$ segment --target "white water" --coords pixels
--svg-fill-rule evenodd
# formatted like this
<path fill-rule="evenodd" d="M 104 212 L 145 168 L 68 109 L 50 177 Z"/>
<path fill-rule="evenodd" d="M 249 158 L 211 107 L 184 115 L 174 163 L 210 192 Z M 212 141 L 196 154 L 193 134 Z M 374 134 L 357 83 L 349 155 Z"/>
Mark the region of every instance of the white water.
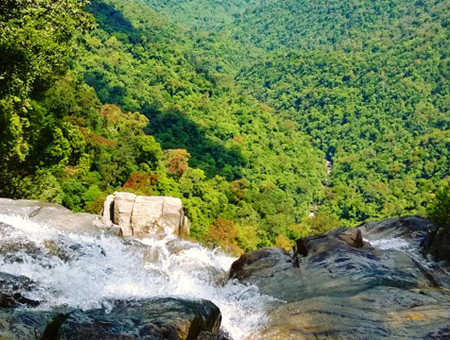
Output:
<path fill-rule="evenodd" d="M 421 255 L 419 250 L 414 247 L 411 243 L 400 237 L 395 238 L 383 238 L 375 240 L 369 240 L 363 239 L 368 242 L 375 248 L 383 250 L 396 250 L 400 251 L 404 253 L 423 267 L 430 270 L 430 263 L 428 263 L 427 259 Z"/>
<path fill-rule="evenodd" d="M 220 308 L 222 315 L 222 328 L 235 340 L 256 339 L 266 320 L 264 312 L 265 306 L 273 300 L 260 294 L 256 286 L 247 286 L 234 282 L 221 283 L 235 258 L 209 250 L 197 244 L 170 237 L 163 240 L 144 239 L 140 242 L 123 240 L 117 237 L 101 235 L 95 236 L 63 233 L 46 225 L 40 224 L 28 219 L 0 214 L 0 221 L 13 227 L 0 228 L 0 271 L 8 274 L 25 276 L 37 283 L 37 287 L 31 291 L 25 291 L 21 294 L 30 299 L 43 301 L 39 308 L 49 309 L 64 306 L 84 309 L 101 308 L 111 308 L 109 301 L 113 299 L 135 299 L 162 296 L 173 296 L 192 299 L 209 299 Z"/>
<path fill-rule="evenodd" d="M 364 241 L 366 241 L 370 243 L 373 247 L 383 250 L 393 249 L 400 250 L 404 251 L 410 248 L 410 244 L 405 240 L 401 238 L 381 238 L 383 239 L 372 240 L 368 240 L 364 239 Z"/>

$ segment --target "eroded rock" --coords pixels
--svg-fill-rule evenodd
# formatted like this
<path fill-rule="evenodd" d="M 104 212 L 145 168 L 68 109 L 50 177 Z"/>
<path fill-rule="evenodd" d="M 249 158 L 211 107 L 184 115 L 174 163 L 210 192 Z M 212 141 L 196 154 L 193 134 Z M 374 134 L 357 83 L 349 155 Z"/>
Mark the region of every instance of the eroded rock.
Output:
<path fill-rule="evenodd" d="M 6 308 L 0 308 L 0 339 L 10 340 L 39 339 L 45 340 L 50 339 L 55 339 L 56 334 L 54 329 L 56 325 L 61 318 L 64 318 L 64 315 L 59 313 L 53 312 L 37 311 Z M 56 327 L 56 330 L 60 327 Z"/>
<path fill-rule="evenodd" d="M 107 220 L 111 218 L 113 223 L 119 226 L 122 232 L 123 236 L 131 236 L 141 238 L 154 236 L 163 237 L 170 234 L 185 236 L 189 235 L 190 223 L 184 213 L 182 203 L 180 199 L 172 197 L 160 196 L 137 196 L 131 193 L 116 192 L 114 195 L 110 195 L 105 202 L 103 212 L 103 219 Z"/>
<path fill-rule="evenodd" d="M 126 301 L 114 301 L 112 309 L 106 313 L 104 309 L 86 310 L 67 310 L 63 312 L 50 312 L 9 308 L 0 307 L 0 338 L 20 340 L 27 339 L 81 340 L 96 339 L 158 340 L 162 339 L 183 340 L 209 339 L 220 340 L 227 340 L 226 336 L 219 333 L 221 318 L 220 310 L 212 302 L 205 300 L 199 300 L 195 301 L 172 298 L 155 298 L 146 300 Z"/>

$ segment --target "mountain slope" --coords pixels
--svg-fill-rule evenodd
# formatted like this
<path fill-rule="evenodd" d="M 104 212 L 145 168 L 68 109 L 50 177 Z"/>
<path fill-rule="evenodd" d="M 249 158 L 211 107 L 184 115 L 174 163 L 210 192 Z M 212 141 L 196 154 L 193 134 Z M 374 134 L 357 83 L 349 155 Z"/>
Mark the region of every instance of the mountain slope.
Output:
<path fill-rule="evenodd" d="M 188 216 L 194 220 L 199 235 L 220 216 L 250 228 L 257 227 L 261 236 L 261 244 L 270 244 L 279 234 L 290 238 L 288 228 L 298 224 L 307 217 L 311 204 L 323 196 L 321 183 L 326 177 L 324 155 L 311 147 L 307 137 L 293 128 L 290 119 L 274 114 L 273 110 L 234 86 L 233 79 L 218 71 L 214 72 L 214 67 L 206 68 L 193 55 L 198 52 L 199 41 L 191 41 L 190 36 L 141 4 L 117 1 L 94 2 L 89 10 L 97 20 L 99 27 L 87 36 L 86 51 L 80 61 L 73 65 L 77 72 L 83 73 L 85 81 L 95 89 L 103 102 L 117 104 L 125 110 L 138 111 L 151 119 L 147 132 L 153 135 L 164 149 L 175 150 L 186 149 L 190 155 L 189 164 L 190 171 L 182 172 L 174 178 L 180 190 L 171 192 L 184 198 Z"/>
<path fill-rule="evenodd" d="M 446 182 L 449 175 L 449 97 L 450 4 L 448 0 L 411 2 L 403 0 L 351 1 L 332 1 L 288 0 L 241 3 L 240 13 L 236 13 L 234 22 L 219 28 L 243 46 L 248 46 L 253 54 L 253 64 L 242 66 L 236 77 L 237 84 L 260 100 L 296 122 L 298 129 L 311 136 L 312 144 L 322 150 L 334 165 L 326 199 L 320 203 L 319 211 L 337 214 L 340 219 L 353 223 L 371 218 L 382 218 L 406 214 L 423 213 L 431 194 Z M 176 16 L 170 13 L 172 19 L 191 27 L 199 23 L 182 19 L 192 16 L 187 6 L 180 6 Z"/>

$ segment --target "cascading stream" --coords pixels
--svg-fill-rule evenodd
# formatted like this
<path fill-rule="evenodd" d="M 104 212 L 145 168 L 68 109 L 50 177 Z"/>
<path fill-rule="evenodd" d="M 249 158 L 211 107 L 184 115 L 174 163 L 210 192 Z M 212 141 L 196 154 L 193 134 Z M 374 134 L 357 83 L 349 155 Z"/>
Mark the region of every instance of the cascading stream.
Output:
<path fill-rule="evenodd" d="M 85 310 L 97 308 L 111 309 L 110 301 L 117 299 L 137 299 L 166 296 L 194 299 L 208 299 L 215 303 L 222 311 L 222 327 L 234 340 L 255 339 L 259 330 L 263 328 L 266 320 L 264 308 L 274 300 L 262 295 L 255 286 L 248 286 L 227 280 L 227 271 L 235 259 L 217 251 L 211 251 L 198 244 L 172 237 L 168 237 L 162 240 L 146 239 L 140 241 L 123 239 L 102 234 L 94 235 L 67 234 L 28 219 L 0 214 L 0 266 L 1 272 L 30 279 L 34 284 L 31 289 L 25 289 L 20 293 L 28 299 L 41 301 L 39 309 L 50 309 L 60 307 L 71 307 Z"/>
<path fill-rule="evenodd" d="M 424 268 L 429 269 L 429 264 L 425 258 L 420 255 L 420 250 L 415 248 L 411 243 L 404 239 L 400 237 L 394 237 L 392 238 L 383 238 L 372 240 L 364 240 L 370 243 L 374 247 L 383 250 L 396 250 L 400 251 L 404 253 L 419 264 Z"/>

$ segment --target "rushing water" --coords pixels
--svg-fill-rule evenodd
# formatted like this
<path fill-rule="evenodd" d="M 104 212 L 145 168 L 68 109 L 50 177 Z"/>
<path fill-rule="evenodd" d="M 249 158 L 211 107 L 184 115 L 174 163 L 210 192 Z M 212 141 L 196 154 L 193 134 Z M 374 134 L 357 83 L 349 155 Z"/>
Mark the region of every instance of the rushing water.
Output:
<path fill-rule="evenodd" d="M 19 217 L 0 214 L 0 221 L 5 224 L 0 226 L 0 271 L 8 274 L 25 276 L 37 284 L 31 291 L 23 291 L 22 295 L 29 299 L 41 301 L 39 308 L 49 309 L 64 306 L 80 308 L 85 310 L 95 308 L 111 308 L 109 301 L 116 299 L 135 299 L 159 296 L 172 296 L 186 298 L 201 298 L 210 300 L 218 306 L 222 313 L 222 327 L 234 340 L 255 339 L 266 320 L 264 312 L 265 307 L 272 299 L 261 295 L 255 286 L 247 286 L 234 282 L 226 281 L 226 273 L 235 259 L 219 252 L 209 250 L 200 245 L 173 237 L 168 237 L 162 240 L 146 239 L 139 241 L 122 239 L 118 237 L 100 234 L 96 235 L 66 234 L 46 225 Z"/>
<path fill-rule="evenodd" d="M 364 240 L 367 241 L 374 247 L 382 250 L 393 249 L 404 251 L 410 248 L 410 243 L 405 240 L 405 239 L 399 237 L 397 238 L 384 238 L 373 240 Z"/>
<path fill-rule="evenodd" d="M 426 269 L 430 269 L 430 264 L 425 257 L 421 255 L 420 249 L 417 249 L 412 242 L 410 242 L 400 237 L 393 237 L 389 238 L 383 238 L 372 240 L 364 240 L 369 242 L 373 247 L 383 250 L 395 250 L 403 252 L 419 265 Z"/>

